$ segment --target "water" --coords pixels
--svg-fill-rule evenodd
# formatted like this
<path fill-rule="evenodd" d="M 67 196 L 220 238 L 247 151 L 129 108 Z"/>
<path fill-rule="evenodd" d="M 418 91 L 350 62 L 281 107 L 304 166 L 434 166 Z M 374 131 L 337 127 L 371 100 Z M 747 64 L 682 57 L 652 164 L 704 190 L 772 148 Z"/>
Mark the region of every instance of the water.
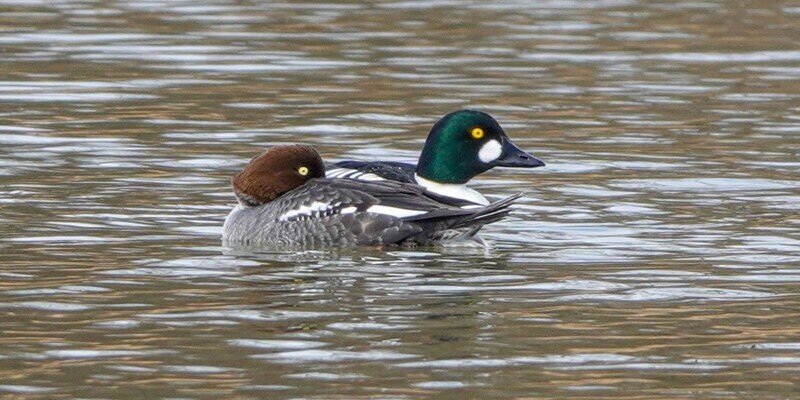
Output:
<path fill-rule="evenodd" d="M 294 3 L 155 1 L 0 2 L 0 205 L 0 395 L 4 398 L 370 398 L 374 399 L 463 398 L 795 398 L 800 366 L 800 159 L 800 30 L 800 8 L 789 3 L 581 1 Z M 233 203 L 228 178 L 264 146 L 294 142 L 313 143 L 326 158 L 414 160 L 436 118 L 461 107 L 479 108 L 495 115 L 519 146 L 548 161 L 547 169 L 490 171 L 475 186 L 493 199 L 525 190 L 514 217 L 484 229 L 494 248 L 361 249 L 258 254 L 221 248 L 221 222 Z"/>

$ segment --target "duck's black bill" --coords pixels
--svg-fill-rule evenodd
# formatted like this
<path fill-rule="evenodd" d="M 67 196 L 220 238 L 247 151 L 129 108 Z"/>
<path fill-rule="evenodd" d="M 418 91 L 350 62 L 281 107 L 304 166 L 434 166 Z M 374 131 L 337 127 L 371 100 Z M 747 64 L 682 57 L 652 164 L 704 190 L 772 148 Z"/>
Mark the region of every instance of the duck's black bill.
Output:
<path fill-rule="evenodd" d="M 523 168 L 532 168 L 545 166 L 545 163 L 540 159 L 520 149 L 510 141 L 506 141 L 504 144 L 504 155 L 495 161 L 495 166 Z"/>

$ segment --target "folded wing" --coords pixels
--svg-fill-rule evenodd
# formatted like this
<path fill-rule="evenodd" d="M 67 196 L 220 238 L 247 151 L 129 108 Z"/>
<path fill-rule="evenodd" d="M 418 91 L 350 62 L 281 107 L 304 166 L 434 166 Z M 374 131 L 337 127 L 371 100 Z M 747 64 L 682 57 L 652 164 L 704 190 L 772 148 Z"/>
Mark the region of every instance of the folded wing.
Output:
<path fill-rule="evenodd" d="M 417 167 L 413 164 L 397 162 L 366 162 L 349 160 L 336 163 L 326 168 L 326 177 L 331 178 L 346 178 L 367 181 L 389 180 L 393 181 L 409 183 L 414 183 L 414 174 Z"/>
<path fill-rule="evenodd" d="M 293 191 L 273 202 L 279 221 L 300 222 L 327 227 L 351 238 L 360 244 L 390 244 L 407 243 L 428 244 L 446 239 L 472 237 L 483 225 L 503 219 L 510 211 L 509 207 L 520 195 L 512 196 L 484 207 L 465 209 L 456 204 L 449 204 L 442 199 L 429 196 L 426 190 L 420 186 L 390 181 L 378 181 L 368 182 L 346 179 L 322 179 L 311 181 L 297 190 Z"/>

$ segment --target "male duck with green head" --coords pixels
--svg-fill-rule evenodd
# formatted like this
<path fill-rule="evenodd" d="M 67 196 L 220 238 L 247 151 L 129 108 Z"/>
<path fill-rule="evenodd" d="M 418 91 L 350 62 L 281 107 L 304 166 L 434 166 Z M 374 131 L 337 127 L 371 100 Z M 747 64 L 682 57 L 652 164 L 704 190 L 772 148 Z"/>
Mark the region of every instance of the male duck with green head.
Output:
<path fill-rule="evenodd" d="M 429 192 L 446 198 L 462 206 L 487 205 L 489 201 L 478 192 L 466 186 L 470 179 L 479 174 L 497 166 L 523 168 L 532 168 L 544 166 L 544 162 L 514 145 L 494 118 L 483 112 L 471 110 L 459 110 L 443 117 L 432 127 L 417 165 L 398 162 L 381 162 L 343 161 L 335 164 L 326 172 L 326 177 L 355 179 L 368 181 L 387 180 L 415 183 L 426 188 Z"/>

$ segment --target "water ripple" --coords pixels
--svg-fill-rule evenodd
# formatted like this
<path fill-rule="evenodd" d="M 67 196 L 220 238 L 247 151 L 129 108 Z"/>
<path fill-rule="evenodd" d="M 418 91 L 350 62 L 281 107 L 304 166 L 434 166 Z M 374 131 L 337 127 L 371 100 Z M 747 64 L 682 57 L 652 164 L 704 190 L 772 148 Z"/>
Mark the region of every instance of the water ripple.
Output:
<path fill-rule="evenodd" d="M 796 6 L 732 2 L 637 2 L 628 0 L 380 1 L 370 4 L 137 0 L 115 2 L 0 0 L 4 75 L 0 83 L 0 305 L 0 394 L 28 398 L 141 398 L 144 391 L 163 398 L 578 398 L 791 398 L 799 364 L 797 289 L 800 273 L 798 148 L 800 51 L 794 39 L 800 16 Z M 221 223 L 234 203 L 229 178 L 261 149 L 280 143 L 303 142 L 315 146 L 327 161 L 354 159 L 416 162 L 435 119 L 458 108 L 479 108 L 495 116 L 512 141 L 547 161 L 547 167 L 530 170 L 494 168 L 470 183 L 492 200 L 525 191 L 510 217 L 480 230 L 489 247 L 374 248 L 283 251 L 220 246 Z"/>

